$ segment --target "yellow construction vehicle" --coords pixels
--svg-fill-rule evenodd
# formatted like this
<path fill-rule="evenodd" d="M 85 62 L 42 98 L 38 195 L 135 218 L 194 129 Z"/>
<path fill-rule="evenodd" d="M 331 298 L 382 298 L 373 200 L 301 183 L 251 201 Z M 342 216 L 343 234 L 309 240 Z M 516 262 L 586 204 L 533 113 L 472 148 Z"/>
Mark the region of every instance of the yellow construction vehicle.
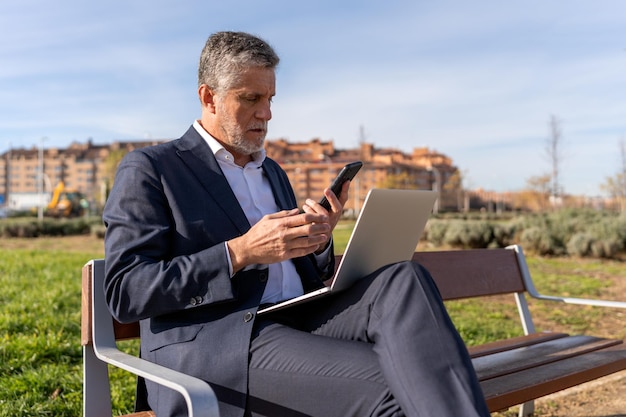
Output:
<path fill-rule="evenodd" d="M 45 214 L 52 217 L 63 217 L 67 218 L 72 217 L 82 216 L 88 207 L 87 201 L 84 195 L 77 190 L 65 188 L 65 184 L 62 180 L 54 189 L 51 200 L 46 209 Z"/>

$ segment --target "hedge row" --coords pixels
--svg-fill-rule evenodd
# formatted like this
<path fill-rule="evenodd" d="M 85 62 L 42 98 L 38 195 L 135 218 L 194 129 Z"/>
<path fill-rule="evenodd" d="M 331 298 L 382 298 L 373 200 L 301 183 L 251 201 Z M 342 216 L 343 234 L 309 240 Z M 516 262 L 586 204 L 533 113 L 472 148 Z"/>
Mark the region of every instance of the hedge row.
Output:
<path fill-rule="evenodd" d="M 97 224 L 101 224 L 100 219 L 89 219 L 85 218 L 71 219 L 43 219 L 40 223 L 37 219 L 27 218 L 21 218 L 19 219 L 7 219 L 0 222 L 0 237 L 25 237 L 30 238 L 42 236 L 64 236 L 86 234 L 91 233 L 92 227 Z"/>
<path fill-rule="evenodd" d="M 430 220 L 424 234 L 424 238 L 434 247 L 475 248 L 503 247 L 513 244 L 521 244 L 525 251 L 541 255 L 550 255 L 554 256 L 567 255 L 582 257 L 607 258 L 616 258 L 626 252 L 626 216 L 607 212 L 606 211 L 580 210 L 565 210 L 541 214 L 526 214 L 502 220 L 496 217 L 474 218 L 435 217 Z M 100 237 L 104 236 L 100 217 L 71 219 L 45 219 L 40 222 L 34 218 L 6 219 L 0 221 L 0 237 L 19 237 L 62 236 L 93 233 Z"/>
<path fill-rule="evenodd" d="M 581 257 L 616 258 L 626 250 L 626 216 L 617 214 L 590 210 L 561 210 L 561 211 L 542 214 L 526 214 L 506 220 L 498 220 L 491 218 L 482 220 L 451 218 L 434 218 L 429 221 L 424 237 L 432 246 L 447 246 L 461 248 L 476 248 L 503 247 L 513 244 L 520 244 L 526 251 L 541 255 L 568 255 Z"/>

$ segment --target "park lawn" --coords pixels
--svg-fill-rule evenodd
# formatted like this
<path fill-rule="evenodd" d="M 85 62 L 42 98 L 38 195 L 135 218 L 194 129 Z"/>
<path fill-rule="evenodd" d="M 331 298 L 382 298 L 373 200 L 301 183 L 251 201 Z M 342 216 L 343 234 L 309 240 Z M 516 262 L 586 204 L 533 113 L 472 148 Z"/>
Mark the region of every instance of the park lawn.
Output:
<path fill-rule="evenodd" d="M 81 412 L 81 396 L 82 356 L 80 344 L 80 268 L 86 259 L 95 255 L 87 253 L 71 253 L 54 250 L 3 249 L 0 258 L 0 301 L 2 307 L 0 314 L 0 416 L 79 416 Z"/>
<path fill-rule="evenodd" d="M 81 267 L 88 259 L 102 257 L 101 242 L 88 240 L 94 237 L 84 237 L 85 241 L 62 238 L 52 239 L 39 238 L 28 242 L 20 240 L 0 240 L 0 390 L 0 416 L 80 416 L 82 412 L 82 354 L 80 344 L 80 303 Z M 591 297 L 608 297 L 616 295 L 611 292 L 617 278 L 625 276 L 626 266 L 616 261 L 582 260 L 567 258 L 541 258 L 529 257 L 529 264 L 539 290 L 547 293 Z M 494 297 L 487 301 L 454 301 L 446 304 L 453 320 L 465 342 L 471 345 L 510 336 L 520 335 L 522 331 L 512 297 Z M 606 324 L 614 320 L 615 312 L 583 307 L 530 302 L 539 330 L 547 330 L 595 333 L 599 328 L 609 336 L 626 338 L 622 324 L 618 322 L 612 328 Z M 115 412 L 120 414 L 132 411 L 134 392 L 134 377 L 120 370 L 113 370 L 114 387 L 113 392 Z M 335 235 L 337 253 L 341 253 L 351 229 L 342 224 Z M 123 343 L 124 350 L 137 352 L 137 341 Z"/>

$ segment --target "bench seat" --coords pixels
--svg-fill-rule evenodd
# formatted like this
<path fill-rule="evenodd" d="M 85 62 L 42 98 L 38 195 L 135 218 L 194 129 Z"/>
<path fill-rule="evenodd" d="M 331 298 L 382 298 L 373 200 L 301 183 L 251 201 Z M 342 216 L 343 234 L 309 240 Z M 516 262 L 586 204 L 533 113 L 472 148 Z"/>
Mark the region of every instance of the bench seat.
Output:
<path fill-rule="evenodd" d="M 626 347 L 621 340 L 608 339 L 589 336 L 571 336 L 561 333 L 540 333 L 496 342 L 480 346 L 468 348 L 490 411 L 497 411 L 507 409 L 515 404 L 519 404 L 626 369 Z"/>

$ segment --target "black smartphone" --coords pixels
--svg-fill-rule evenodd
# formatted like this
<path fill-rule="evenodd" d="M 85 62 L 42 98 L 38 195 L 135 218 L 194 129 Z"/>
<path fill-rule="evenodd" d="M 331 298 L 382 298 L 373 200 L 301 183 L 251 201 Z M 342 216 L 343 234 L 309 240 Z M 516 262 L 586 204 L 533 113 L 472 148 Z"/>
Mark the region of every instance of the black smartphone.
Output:
<path fill-rule="evenodd" d="M 363 164 L 361 161 L 356 161 L 348 164 L 344 166 L 337 176 L 333 181 L 330 186 L 331 191 L 337 196 L 340 194 L 342 187 L 345 182 L 353 179 L 361 168 Z M 330 210 L 330 204 L 325 196 L 320 200 L 319 204 L 323 206 L 326 210 Z"/>

